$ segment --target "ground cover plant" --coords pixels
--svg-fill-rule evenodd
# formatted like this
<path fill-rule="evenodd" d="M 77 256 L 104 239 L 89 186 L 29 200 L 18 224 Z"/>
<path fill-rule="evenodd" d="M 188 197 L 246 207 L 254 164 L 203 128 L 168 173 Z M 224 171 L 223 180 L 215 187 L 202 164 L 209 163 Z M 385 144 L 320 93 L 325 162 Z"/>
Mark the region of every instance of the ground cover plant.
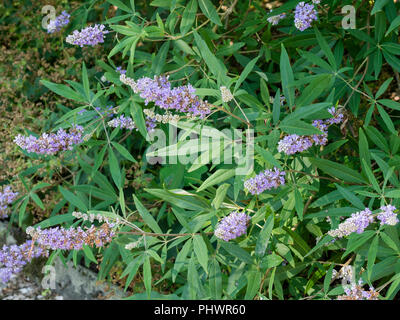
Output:
<path fill-rule="evenodd" d="M 57 259 L 85 265 L 97 271 L 99 280 L 116 283 L 129 293 L 128 299 L 240 299 L 395 300 L 400 289 L 399 182 L 400 148 L 399 130 L 400 88 L 399 2 L 393 0 L 371 1 L 314 0 L 310 1 L 174 0 L 53 1 L 55 2 L 5 1 L 0 5 L 1 38 L 1 125 L 0 219 L 25 231 L 26 239 L 19 244 L 0 248 L 0 280 L 5 282 L 41 256 L 49 266 Z"/>

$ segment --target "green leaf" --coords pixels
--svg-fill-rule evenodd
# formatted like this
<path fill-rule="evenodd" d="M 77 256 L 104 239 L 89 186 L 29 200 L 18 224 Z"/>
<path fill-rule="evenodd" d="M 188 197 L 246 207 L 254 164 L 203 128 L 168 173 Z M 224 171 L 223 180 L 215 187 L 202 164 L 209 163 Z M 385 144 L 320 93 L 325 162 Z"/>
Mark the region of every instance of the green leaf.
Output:
<path fill-rule="evenodd" d="M 303 199 L 300 192 L 299 192 L 298 188 L 295 188 L 294 194 L 295 200 L 295 205 L 296 211 L 299 217 L 300 221 L 304 220 L 303 219 L 303 215 L 304 207 Z"/>
<path fill-rule="evenodd" d="M 321 34 L 316 26 L 314 26 L 314 31 L 316 35 L 317 40 L 319 44 L 319 45 L 327 57 L 330 64 L 335 71 L 337 68 L 336 61 L 334 56 L 327 42 L 323 36 Z"/>
<path fill-rule="evenodd" d="M 220 26 L 222 26 L 222 24 L 218 14 L 214 6 L 210 0 L 198 0 L 201 10 L 207 18 L 211 20 L 214 23 Z"/>
<path fill-rule="evenodd" d="M 342 259 L 346 257 L 349 254 L 364 244 L 372 237 L 376 234 L 376 232 L 372 230 L 367 230 L 360 234 L 354 233 L 350 235 L 349 241 L 346 250 L 342 256 Z"/>
<path fill-rule="evenodd" d="M 142 109 L 139 104 L 138 104 L 133 101 L 132 100 L 130 107 L 130 112 L 135 123 L 139 131 L 143 137 L 147 139 L 148 138 L 148 134 L 143 114 Z"/>
<path fill-rule="evenodd" d="M 107 2 L 108 2 L 127 12 L 133 13 L 132 9 L 131 9 L 128 7 L 123 3 L 119 0 L 107 0 Z"/>
<path fill-rule="evenodd" d="M 82 77 L 84 90 L 86 97 L 86 98 L 88 102 L 91 100 L 90 89 L 89 81 L 87 73 L 87 70 L 84 62 L 83 61 L 82 68 Z"/>
<path fill-rule="evenodd" d="M 193 32 L 193 33 L 196 45 L 202 57 L 207 65 L 209 69 L 214 75 L 218 80 L 220 77 L 224 85 L 226 83 L 228 79 L 226 75 L 227 71 L 226 67 L 224 65 L 220 60 L 216 58 L 212 52 L 210 50 L 206 43 L 196 31 Z"/>
<path fill-rule="evenodd" d="M 208 252 L 207 247 L 201 235 L 195 235 L 193 238 L 193 245 L 194 251 L 199 262 L 201 266 L 202 266 L 206 273 L 208 273 Z"/>
<path fill-rule="evenodd" d="M 257 293 L 260 287 L 261 281 L 261 276 L 262 278 L 261 272 L 260 272 L 256 270 L 252 270 L 247 273 L 247 286 L 246 293 L 244 299 L 246 300 L 250 300 L 254 298 L 254 297 Z"/>
<path fill-rule="evenodd" d="M 77 219 L 71 214 L 64 214 L 60 215 L 54 216 L 39 223 L 34 226 L 35 228 L 39 227 L 43 229 L 46 228 L 56 225 L 61 224 L 65 222 L 69 222 L 75 220 L 73 219 Z"/>
<path fill-rule="evenodd" d="M 263 228 L 259 234 L 256 244 L 255 249 L 255 255 L 258 257 L 263 257 L 268 246 L 269 241 L 274 224 L 274 219 L 273 214 L 270 214 L 267 219 L 263 227 Z"/>
<path fill-rule="evenodd" d="M 152 286 L 152 274 L 150 261 L 150 257 L 146 254 L 143 266 L 143 276 L 144 284 L 146 291 L 148 299 L 150 299 L 151 290 Z"/>
<path fill-rule="evenodd" d="M 258 60 L 260 56 L 257 56 L 257 57 L 253 59 L 248 63 L 244 69 L 235 85 L 234 92 L 236 92 L 239 88 L 240 86 L 247 77 L 250 74 Z"/>
<path fill-rule="evenodd" d="M 369 126 L 365 128 L 365 130 L 368 136 L 375 144 L 377 146 L 382 150 L 388 154 L 390 154 L 390 152 L 388 144 L 386 140 L 380 131 L 374 127 L 370 126 Z"/>
<path fill-rule="evenodd" d="M 70 203 L 76 207 L 80 210 L 85 213 L 89 210 L 88 209 L 84 202 L 78 197 L 74 194 L 68 190 L 63 188 L 64 187 L 59 186 L 59 190 L 65 199 Z"/>
<path fill-rule="evenodd" d="M 177 255 L 176 258 L 174 266 L 172 270 L 172 281 L 175 282 L 176 278 L 176 277 L 180 271 L 187 263 L 187 259 L 186 258 L 192 246 L 192 241 L 190 238 L 184 245 Z"/>
<path fill-rule="evenodd" d="M 243 249 L 237 245 L 236 244 L 222 241 L 218 242 L 220 243 L 221 247 L 227 251 L 228 253 L 242 261 L 248 264 L 254 264 L 253 259 L 248 252 Z"/>
<path fill-rule="evenodd" d="M 19 217 L 18 222 L 19 226 L 22 226 L 23 220 L 25 216 L 26 208 L 29 201 L 29 197 L 26 197 L 24 201 L 20 207 L 19 210 Z"/>
<path fill-rule="evenodd" d="M 213 258 L 210 262 L 209 271 L 209 285 L 210 295 L 213 300 L 221 299 L 222 289 L 222 278 L 220 266 L 217 260 Z"/>
<path fill-rule="evenodd" d="M 344 181 L 365 184 L 366 182 L 362 176 L 357 172 L 351 169 L 344 165 L 328 160 L 324 159 L 310 158 L 310 162 L 318 168 L 335 178 L 343 179 Z"/>
<path fill-rule="evenodd" d="M 122 156 L 128 160 L 132 162 L 137 163 L 137 162 L 129 152 L 126 148 L 116 142 L 113 141 L 111 142 L 113 145 Z"/>
<path fill-rule="evenodd" d="M 112 149 L 110 147 L 108 153 L 109 166 L 111 174 L 111 175 L 116 186 L 119 188 L 121 187 L 122 181 L 121 174 L 119 166 L 118 161 Z"/>
<path fill-rule="evenodd" d="M 164 43 L 163 44 L 159 50 L 153 62 L 152 67 L 152 72 L 156 75 L 160 75 L 162 72 L 164 68 L 166 60 L 170 45 L 170 42 L 168 41 Z"/>
<path fill-rule="evenodd" d="M 219 209 L 223 201 L 230 186 L 231 185 L 226 183 L 219 186 L 216 192 L 216 194 L 212 202 L 212 206 L 216 209 Z"/>
<path fill-rule="evenodd" d="M 368 279 L 370 282 L 372 272 L 376 257 L 378 249 L 379 240 L 379 236 L 377 234 L 372 241 L 371 245 L 368 251 L 367 264 L 368 275 Z"/>
<path fill-rule="evenodd" d="M 289 57 L 283 44 L 281 44 L 280 68 L 282 82 L 283 92 L 290 107 L 292 107 L 294 104 L 295 91 L 294 87 L 290 87 L 290 86 L 294 81 L 294 77 L 292 69 L 290 63 Z"/>
<path fill-rule="evenodd" d="M 389 2 L 391 0 L 378 0 L 380 1 L 375 1 L 375 3 L 373 8 L 371 12 L 371 16 L 377 13 L 377 12 L 382 10 L 384 6 L 386 6 Z"/>
<path fill-rule="evenodd" d="M 400 60 L 393 55 L 387 52 L 387 50 L 382 50 L 384 57 L 386 60 L 392 67 L 394 69 L 398 72 L 400 72 Z"/>
<path fill-rule="evenodd" d="M 386 33 L 385 32 L 385 37 L 400 26 L 400 16 L 397 16 L 391 23 Z"/>
<path fill-rule="evenodd" d="M 263 269 L 267 269 L 276 267 L 282 264 L 283 260 L 280 256 L 274 253 L 267 255 L 262 259 L 261 266 Z"/>
<path fill-rule="evenodd" d="M 181 22 L 180 26 L 180 30 L 182 34 L 186 34 L 191 28 L 195 20 L 198 7 L 198 5 L 197 0 L 190 0 L 188 4 L 187 4 L 183 13 Z"/>
<path fill-rule="evenodd" d="M 84 254 L 85 254 L 88 259 L 96 264 L 98 264 L 98 263 L 92 251 L 92 250 L 88 245 L 84 244 L 83 247 Z"/>
<path fill-rule="evenodd" d="M 43 210 L 45 210 L 45 207 L 42 201 L 38 196 L 36 193 L 31 192 L 30 195 L 31 199 Z"/>
<path fill-rule="evenodd" d="M 385 197 L 392 198 L 400 198 L 400 189 L 396 189 L 398 190 L 390 190 L 385 192 Z"/>
<path fill-rule="evenodd" d="M 193 252 L 189 261 L 187 280 L 188 278 L 189 295 L 190 299 L 194 299 L 193 300 L 197 298 L 198 294 L 200 294 L 200 290 L 199 275 L 197 271 L 197 267 L 195 261 L 194 255 Z"/>
<path fill-rule="evenodd" d="M 275 125 L 278 123 L 280 115 L 281 104 L 280 103 L 280 90 L 278 87 L 278 89 L 275 96 L 273 104 L 273 124 Z"/>
<path fill-rule="evenodd" d="M 380 87 L 375 95 L 375 99 L 378 99 L 387 89 L 389 85 L 393 79 L 393 77 L 391 77 L 385 81 Z M 389 101 L 393 101 L 391 100 L 386 100 Z"/>
<path fill-rule="evenodd" d="M 326 90 L 330 87 L 332 76 L 331 74 L 320 74 L 322 75 L 317 75 L 314 80 L 312 80 L 310 84 L 303 90 L 301 96 L 297 99 L 296 104 L 296 106 L 300 107 L 311 103 L 316 99 Z M 297 109 L 300 110 L 302 109 Z"/>
<path fill-rule="evenodd" d="M 213 173 L 210 177 L 207 178 L 197 190 L 196 192 L 199 192 L 208 188 L 214 185 L 225 181 L 235 176 L 235 169 L 218 169 L 217 171 Z"/>
<path fill-rule="evenodd" d="M 153 217 L 148 211 L 142 204 L 138 198 L 137 199 L 136 195 L 133 195 L 134 200 L 135 204 L 136 207 L 144 222 L 156 233 L 163 233 L 161 229 Z"/>
<path fill-rule="evenodd" d="M 167 201 L 176 206 L 180 208 L 191 210 L 203 210 L 209 208 L 209 204 L 202 198 L 194 194 L 192 194 L 184 190 L 178 189 L 167 190 L 159 189 L 149 189 L 145 188 L 144 190 L 149 193 L 156 196 L 165 201 Z"/>
<path fill-rule="evenodd" d="M 397 136 L 397 132 L 392 121 L 390 117 L 382 107 L 378 104 L 377 103 L 377 108 L 382 118 L 386 125 L 390 132 Z"/>
<path fill-rule="evenodd" d="M 72 99 L 79 102 L 86 102 L 86 99 L 69 87 L 65 85 L 61 84 L 57 84 L 44 80 L 40 80 L 41 83 L 49 89 L 59 95 L 69 99 Z"/>
<path fill-rule="evenodd" d="M 318 129 L 312 125 L 299 120 L 292 120 L 284 122 L 280 123 L 280 128 L 285 132 L 291 134 L 305 135 L 322 134 L 322 132 Z"/>
<path fill-rule="evenodd" d="M 328 293 L 330 284 L 332 280 L 333 267 L 336 265 L 332 264 L 331 265 L 325 276 L 323 286 L 325 294 L 327 294 Z"/>
<path fill-rule="evenodd" d="M 386 99 L 380 99 L 382 100 L 377 100 L 377 102 L 389 108 L 400 111 L 400 103 L 397 102 L 392 100 Z"/>
<path fill-rule="evenodd" d="M 361 127 L 359 129 L 359 150 L 360 158 L 365 160 L 367 164 L 371 165 L 370 153 L 368 143 L 368 141 Z"/>
<path fill-rule="evenodd" d="M 366 209 L 365 208 L 365 206 L 362 201 L 357 198 L 352 191 L 349 190 L 340 186 L 337 184 L 335 184 L 336 187 L 338 191 L 342 194 L 344 198 L 354 205 L 356 207 L 362 210 Z"/>
<path fill-rule="evenodd" d="M 371 168 L 363 158 L 361 158 L 361 161 L 363 169 L 367 176 L 369 180 L 376 192 L 380 194 L 381 192 L 381 190 L 377 181 L 371 169 Z"/>

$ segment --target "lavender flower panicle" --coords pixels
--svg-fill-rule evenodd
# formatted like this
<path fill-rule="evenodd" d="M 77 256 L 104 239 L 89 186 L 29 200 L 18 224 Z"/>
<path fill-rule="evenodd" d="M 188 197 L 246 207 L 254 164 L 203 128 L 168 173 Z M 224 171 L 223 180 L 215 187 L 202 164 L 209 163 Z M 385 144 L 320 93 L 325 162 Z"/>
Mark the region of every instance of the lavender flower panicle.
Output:
<path fill-rule="evenodd" d="M 313 142 L 312 141 L 309 137 L 305 136 L 300 136 L 296 134 L 292 134 L 286 136 L 278 142 L 278 150 L 279 152 L 283 152 L 288 155 L 294 154 L 297 153 L 304 151 L 308 149 L 312 146 Z"/>
<path fill-rule="evenodd" d="M 116 72 L 120 73 L 122 76 L 122 74 L 125 75 L 127 71 L 120 66 L 116 68 Z"/>
<path fill-rule="evenodd" d="M 9 206 L 15 199 L 18 195 L 18 192 L 13 192 L 10 186 L 5 186 L 2 192 L 0 192 L 0 218 L 5 218 L 8 216 L 9 210 Z"/>
<path fill-rule="evenodd" d="M 309 136 L 300 136 L 296 134 L 287 135 L 282 139 L 278 142 L 278 151 L 283 152 L 288 155 L 302 152 L 312 147 L 313 144 L 323 146 L 327 144 L 328 140 L 328 127 L 333 124 L 337 124 L 343 121 L 344 116 L 340 111 L 335 109 L 334 107 L 328 109 L 328 112 L 333 116 L 325 121 L 321 120 L 314 120 L 312 125 L 317 128 L 323 132 L 322 134 L 316 134 Z"/>
<path fill-rule="evenodd" d="M 278 168 L 274 167 L 274 169 L 272 170 L 267 169 L 254 177 L 249 179 L 244 182 L 244 187 L 253 195 L 262 193 L 263 191 L 272 189 L 273 188 L 277 188 L 281 185 L 285 185 L 285 172 L 279 170 Z"/>
<path fill-rule="evenodd" d="M 78 125 L 71 128 L 68 134 L 64 129 L 60 129 L 55 133 L 44 133 L 38 138 L 31 135 L 27 137 L 20 134 L 14 138 L 14 142 L 20 147 L 30 153 L 31 152 L 41 154 L 53 155 L 60 151 L 71 150 L 73 149 L 73 146 L 79 144 L 83 142 L 82 135 L 83 131 L 83 127 Z"/>
<path fill-rule="evenodd" d="M 47 26 L 47 31 L 48 33 L 52 33 L 60 31 L 64 25 L 65 26 L 68 25 L 70 16 L 66 11 L 63 11 L 62 13 L 53 20 L 51 20 Z"/>
<path fill-rule="evenodd" d="M 145 105 L 152 102 L 159 107 L 166 110 L 173 110 L 202 118 L 211 112 L 209 103 L 200 99 L 195 94 L 195 89 L 190 84 L 173 88 L 171 88 L 171 84 L 168 80 L 168 77 L 160 76 L 155 76 L 153 79 L 146 77 L 141 78 L 136 81 L 121 74 L 120 81 L 130 86 L 134 92 L 139 94 L 145 101 Z"/>
<path fill-rule="evenodd" d="M 222 219 L 218 225 L 214 233 L 216 237 L 221 239 L 227 241 L 234 239 L 246 233 L 247 225 L 251 218 L 246 213 L 242 212 L 234 211 L 227 216 Z"/>
<path fill-rule="evenodd" d="M 369 224 L 374 222 L 374 217 L 370 209 L 366 208 L 365 210 L 358 212 L 352 214 L 350 218 L 346 219 L 343 223 L 340 223 L 337 229 L 331 230 L 328 233 L 330 236 L 340 238 L 347 236 L 354 232 L 361 233 L 369 226 Z"/>
<path fill-rule="evenodd" d="M 134 121 L 129 117 L 125 117 L 124 115 L 120 115 L 120 116 L 111 120 L 107 123 L 110 127 L 123 129 L 124 128 L 129 130 L 133 130 L 134 129 L 138 130 L 135 125 Z"/>
<path fill-rule="evenodd" d="M 284 19 L 286 16 L 286 14 L 284 13 L 277 15 L 269 17 L 268 19 L 267 17 L 267 21 L 273 25 L 277 25 L 278 24 L 280 20 Z M 272 10 L 272 8 L 270 11 L 271 14 Z"/>
<path fill-rule="evenodd" d="M 112 223 L 105 217 L 98 215 L 89 214 L 89 215 L 78 212 L 72 213 L 75 217 L 90 221 L 98 220 L 100 222 L 104 222 L 97 228 L 93 224 L 88 228 L 86 227 L 82 228 L 80 227 L 67 229 L 60 227 L 45 229 L 28 227 L 25 232 L 33 238 L 20 245 L 4 246 L 0 251 L 0 280 L 3 282 L 8 282 L 14 274 L 21 272 L 23 267 L 34 258 L 42 256 L 48 256 L 50 250 L 55 250 L 59 249 L 64 250 L 81 250 L 85 244 L 91 247 L 102 247 L 106 244 L 111 242 L 116 234 L 114 229 L 119 223 L 119 219 Z"/>
<path fill-rule="evenodd" d="M 345 295 L 339 296 L 338 295 L 337 300 L 378 300 L 379 293 L 372 287 L 369 288 L 369 291 L 366 291 L 363 289 L 361 284 L 357 285 L 358 284 L 354 284 L 349 288 L 345 288 Z"/>
<path fill-rule="evenodd" d="M 96 24 L 97 25 L 86 27 L 80 31 L 76 30 L 66 38 L 66 42 L 75 45 L 79 45 L 81 48 L 85 45 L 90 46 L 94 46 L 100 43 L 104 43 L 105 34 L 109 33 L 109 31 L 105 29 L 105 26 Z"/>
<path fill-rule="evenodd" d="M 101 247 L 110 242 L 111 242 L 115 234 L 113 228 L 116 224 L 107 221 L 99 227 L 92 225 L 88 228 L 82 228 L 80 227 L 67 229 L 60 227 L 51 228 L 42 230 L 40 227 L 35 229 L 32 227 L 28 227 L 25 232 L 31 236 L 36 245 L 51 250 L 55 250 L 59 249 L 66 250 L 81 250 L 85 244 L 91 247 Z"/>
<path fill-rule="evenodd" d="M 28 263 L 34 258 L 41 256 L 48 256 L 48 251 L 38 246 L 34 246 L 32 241 L 30 240 L 20 245 L 13 245 L 9 246 L 5 245 L 0 250 L 0 265 L 2 265 L 0 268 L 0 280 L 4 283 L 8 282 L 15 274 L 21 272 L 24 266 Z"/>
<path fill-rule="evenodd" d="M 397 215 L 394 211 L 398 210 L 395 207 L 391 205 L 386 205 L 388 206 L 383 206 L 379 209 L 383 210 L 377 215 L 377 219 L 380 220 L 380 224 L 383 225 L 389 225 L 393 226 L 397 224 L 399 221 L 398 217 L 397 219 Z"/>
<path fill-rule="evenodd" d="M 295 26 L 298 30 L 303 31 L 311 27 L 311 24 L 313 20 L 317 20 L 317 12 L 315 9 L 313 4 L 307 4 L 303 1 L 299 3 L 298 4 L 295 9 L 295 16 L 294 22 Z"/>

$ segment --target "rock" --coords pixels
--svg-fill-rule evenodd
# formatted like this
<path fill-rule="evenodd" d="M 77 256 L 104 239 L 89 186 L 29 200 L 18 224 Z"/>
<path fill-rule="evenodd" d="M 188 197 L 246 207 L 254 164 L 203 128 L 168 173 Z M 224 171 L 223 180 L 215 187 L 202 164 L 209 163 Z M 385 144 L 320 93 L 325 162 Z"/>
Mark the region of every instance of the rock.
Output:
<path fill-rule="evenodd" d="M 55 292 L 63 296 L 63 299 L 70 300 L 96 300 L 100 297 L 107 297 L 107 299 L 116 300 L 124 298 L 126 295 L 122 290 L 115 286 L 97 281 L 97 275 L 89 269 L 79 265 L 75 268 L 70 260 L 67 264 L 66 268 L 59 258 L 54 264 L 55 268 L 56 285 Z"/>

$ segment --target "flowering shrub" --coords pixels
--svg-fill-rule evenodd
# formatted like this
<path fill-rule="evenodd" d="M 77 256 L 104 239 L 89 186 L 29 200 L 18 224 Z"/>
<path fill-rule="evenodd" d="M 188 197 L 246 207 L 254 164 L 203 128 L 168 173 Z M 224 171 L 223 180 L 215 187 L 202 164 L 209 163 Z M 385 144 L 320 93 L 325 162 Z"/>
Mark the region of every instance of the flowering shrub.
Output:
<path fill-rule="evenodd" d="M 400 253 L 398 214 L 400 193 L 399 171 L 400 141 L 398 126 L 400 71 L 398 32 L 400 22 L 396 17 L 400 4 L 393 1 L 358 1 L 353 9 L 357 12 L 355 28 L 344 28 L 342 8 L 352 1 L 289 1 L 273 7 L 263 1 L 157 0 L 151 1 L 108 0 L 104 1 L 83 1 L 82 6 L 61 8 L 61 13 L 42 30 L 48 36 L 61 36 L 63 49 L 76 48 L 76 54 L 83 58 L 77 82 L 65 74 L 65 81 L 51 82 L 48 74 L 41 77 L 40 84 L 70 103 L 55 110 L 40 133 L 29 127 L 20 127 L 11 140 L 25 161 L 38 161 L 49 168 L 45 174 L 37 174 L 37 166 L 0 181 L 0 217 L 25 230 L 26 242 L 0 249 L 0 278 L 4 283 L 39 256 L 47 257 L 50 265 L 56 257 L 98 266 L 100 280 L 118 281 L 130 294 L 129 298 L 216 299 L 325 299 L 356 300 L 394 299 L 400 288 L 398 257 Z M 35 223 L 28 206 L 31 202 L 45 210 L 41 196 L 49 188 L 57 202 L 52 206 L 50 215 Z M 44 176 L 61 176 L 57 182 L 45 182 Z M 131 289 L 139 280 L 144 286 L 143 292 Z M 24 185 L 25 191 L 13 189 L 17 183 Z"/>

